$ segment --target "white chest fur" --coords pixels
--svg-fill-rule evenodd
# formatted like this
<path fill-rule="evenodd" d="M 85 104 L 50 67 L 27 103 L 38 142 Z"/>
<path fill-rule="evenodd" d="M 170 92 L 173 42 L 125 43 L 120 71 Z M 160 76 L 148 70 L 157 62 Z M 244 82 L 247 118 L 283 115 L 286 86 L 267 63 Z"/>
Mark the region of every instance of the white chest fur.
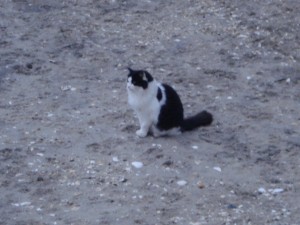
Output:
<path fill-rule="evenodd" d="M 131 86 L 127 86 L 128 98 L 128 102 L 129 104 L 134 110 L 139 111 L 143 109 L 149 108 L 154 102 L 157 102 L 156 95 L 157 95 L 158 85 L 156 81 L 152 81 L 154 82 L 150 82 L 148 88 L 146 89 L 144 89 L 140 87 Z"/>
<path fill-rule="evenodd" d="M 153 82 L 150 82 L 147 89 L 144 89 L 140 87 L 137 87 L 128 85 L 127 87 L 128 97 L 128 101 L 129 105 L 133 108 L 137 115 L 139 120 L 140 125 L 141 129 L 137 131 L 137 135 L 142 136 L 140 137 L 146 136 L 148 131 L 150 127 L 157 124 L 161 106 L 159 100 L 158 102 L 157 95 L 158 89 L 160 84 L 155 81 L 151 81 Z"/>

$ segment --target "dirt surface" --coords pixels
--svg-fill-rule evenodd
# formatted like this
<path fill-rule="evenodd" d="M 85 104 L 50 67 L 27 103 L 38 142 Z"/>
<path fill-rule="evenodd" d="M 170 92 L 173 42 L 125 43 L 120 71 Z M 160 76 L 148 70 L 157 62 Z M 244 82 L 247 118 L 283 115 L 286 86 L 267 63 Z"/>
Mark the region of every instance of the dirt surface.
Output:
<path fill-rule="evenodd" d="M 13 225 L 61 224 L 90 225 L 144 224 L 149 225 L 255 224 L 295 225 L 300 223 L 300 17 L 300 4 L 298 0 L 266 0 L 262 1 L 228 0 L 181 1 L 161 0 L 122 1 L 70 0 L 55 1 L 33 0 L 1 0 L 0 6 L 0 224 Z M 134 135 L 139 123 L 127 103 L 126 82 L 127 66 L 137 69 L 147 69 L 156 79 L 173 85 L 180 95 L 184 104 L 186 115 L 191 115 L 205 109 L 213 113 L 215 120 L 213 125 L 174 137 L 154 138 L 150 136 L 142 139 Z"/>

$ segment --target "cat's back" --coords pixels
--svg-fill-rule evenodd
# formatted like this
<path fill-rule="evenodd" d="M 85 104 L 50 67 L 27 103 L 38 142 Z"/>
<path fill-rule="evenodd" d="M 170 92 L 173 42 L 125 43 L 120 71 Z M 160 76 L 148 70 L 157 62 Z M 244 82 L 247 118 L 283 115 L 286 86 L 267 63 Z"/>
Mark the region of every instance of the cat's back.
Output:
<path fill-rule="evenodd" d="M 166 97 L 167 103 L 171 104 L 175 106 L 179 106 L 179 108 L 182 104 L 180 98 L 178 94 L 174 89 L 174 88 L 167 84 L 163 83 L 162 85 L 164 89 Z"/>

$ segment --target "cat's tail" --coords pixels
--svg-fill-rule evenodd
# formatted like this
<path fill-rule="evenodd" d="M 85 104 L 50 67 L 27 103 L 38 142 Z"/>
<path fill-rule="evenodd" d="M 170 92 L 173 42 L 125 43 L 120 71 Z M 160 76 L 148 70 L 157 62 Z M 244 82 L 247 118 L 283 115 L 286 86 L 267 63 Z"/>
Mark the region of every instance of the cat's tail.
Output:
<path fill-rule="evenodd" d="M 212 114 L 206 111 L 203 111 L 191 117 L 185 118 L 182 123 L 181 126 L 181 132 L 188 131 L 192 130 L 201 126 L 207 126 L 211 124 L 213 120 L 213 118 Z"/>

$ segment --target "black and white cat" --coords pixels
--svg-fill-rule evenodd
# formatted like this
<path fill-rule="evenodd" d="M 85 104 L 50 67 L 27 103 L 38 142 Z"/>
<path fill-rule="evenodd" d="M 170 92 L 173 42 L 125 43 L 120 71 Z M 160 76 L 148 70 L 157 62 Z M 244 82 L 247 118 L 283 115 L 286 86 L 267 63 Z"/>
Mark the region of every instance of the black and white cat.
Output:
<path fill-rule="evenodd" d="M 135 111 L 138 117 L 140 125 L 140 129 L 135 132 L 140 137 L 146 137 L 150 130 L 155 137 L 166 135 L 174 135 L 185 131 L 189 131 L 201 126 L 206 126 L 211 124 L 213 120 L 213 115 L 206 111 L 203 111 L 191 117 L 184 119 L 184 113 L 183 106 L 179 97 L 175 90 L 170 86 L 166 84 L 163 84 L 155 80 L 147 71 L 139 70 L 133 70 L 129 68 L 129 72 L 127 81 L 128 103 Z"/>

